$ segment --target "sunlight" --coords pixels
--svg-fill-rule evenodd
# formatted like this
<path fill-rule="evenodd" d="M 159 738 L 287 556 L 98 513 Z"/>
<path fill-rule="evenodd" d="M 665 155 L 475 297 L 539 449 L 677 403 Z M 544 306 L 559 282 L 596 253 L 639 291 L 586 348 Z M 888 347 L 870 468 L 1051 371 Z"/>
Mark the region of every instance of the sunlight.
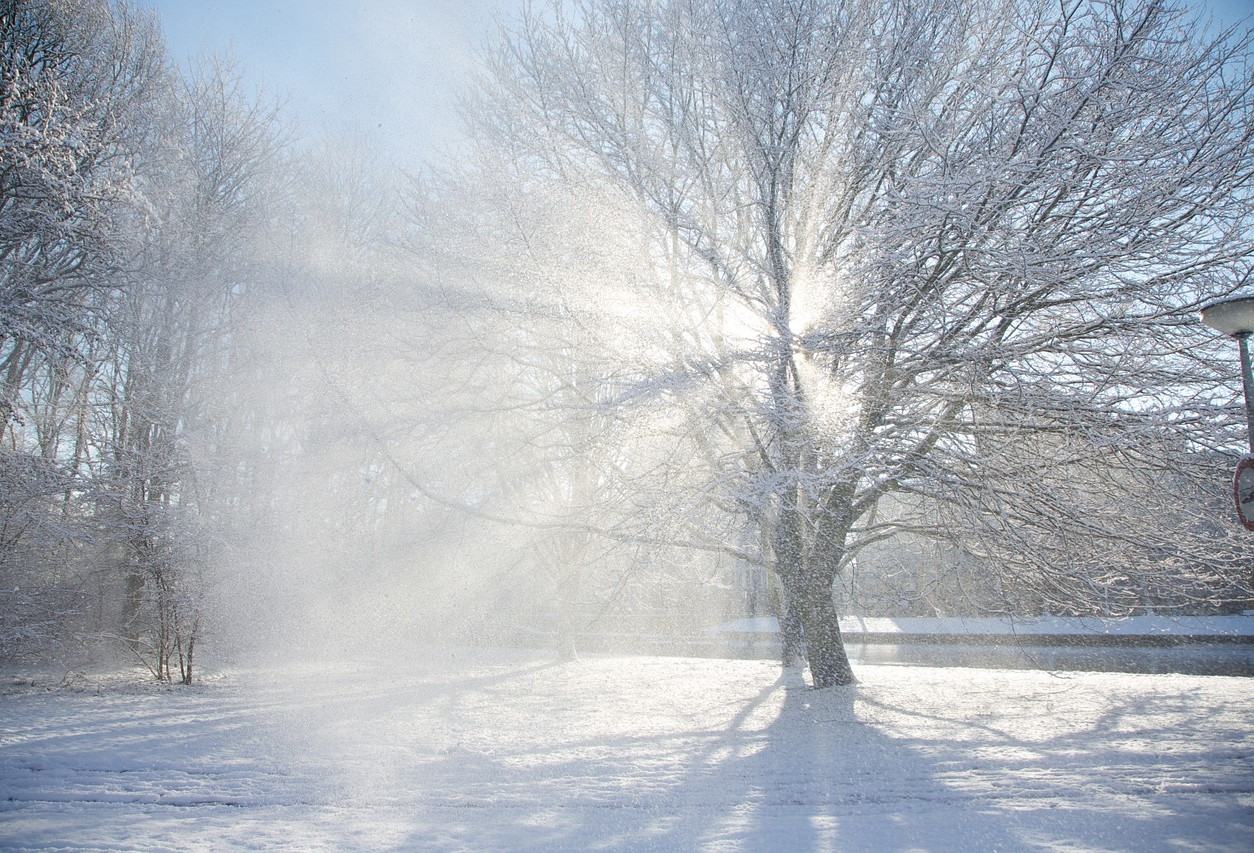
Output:
<path fill-rule="evenodd" d="M 851 289 L 827 276 L 822 276 L 807 265 L 799 264 L 794 274 L 790 315 L 790 324 L 795 336 L 794 362 L 805 398 L 812 426 L 827 436 L 837 436 L 848 432 L 858 412 L 857 376 L 845 364 L 839 374 L 831 369 L 835 358 L 830 351 L 830 340 L 822 340 L 849 326 L 856 320 Z"/>
<path fill-rule="evenodd" d="M 0 848 L 30 850 L 687 850 L 1144 849 L 1159 843 L 1237 850 L 1254 832 L 1254 621 L 1250 539 L 1232 521 L 1229 470 L 1239 414 L 1234 357 L 1190 316 L 1245 292 L 1254 272 L 1254 28 L 1215 38 L 1179 8 L 1251 0 L 992 0 L 548 0 L 378 0 L 261 4 L 230 0 L 15 0 L 0 16 L 0 588 Z"/>
<path fill-rule="evenodd" d="M 833 437 L 845 434 L 852 430 L 859 411 L 858 398 L 850 381 L 837 381 L 820 361 L 804 355 L 796 360 L 796 369 L 805 397 L 810 425 L 824 435 Z"/>

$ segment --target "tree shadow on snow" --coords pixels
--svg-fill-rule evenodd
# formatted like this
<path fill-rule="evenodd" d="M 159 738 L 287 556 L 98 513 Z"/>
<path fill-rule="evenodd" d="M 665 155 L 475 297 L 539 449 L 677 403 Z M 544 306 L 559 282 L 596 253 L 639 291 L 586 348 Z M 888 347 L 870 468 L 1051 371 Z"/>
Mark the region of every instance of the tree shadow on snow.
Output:
<path fill-rule="evenodd" d="M 933 766 L 908 745 L 857 717 L 858 686 L 818 691 L 805 688 L 797 671 L 788 671 L 760 691 L 723 726 L 647 736 L 590 739 L 561 746 L 570 758 L 519 772 L 516 755 L 461 753 L 449 756 L 450 778 L 442 802 L 427 801 L 427 815 L 415 824 L 415 832 L 397 849 L 566 850 L 722 850 L 755 851 L 1012 849 L 1016 846 L 994 819 L 979 815 L 962 794 L 937 781 Z M 759 713 L 778 701 L 778 716 L 764 727 Z M 538 807 L 536 792 L 547 788 L 553 793 Z M 471 783 L 457 789 L 453 776 Z M 958 834 L 956 807 L 964 825 Z"/>
<path fill-rule="evenodd" d="M 1208 703 L 1166 688 L 1161 695 L 1107 696 L 1069 722 L 1053 720 L 1048 695 L 982 696 L 993 713 L 981 714 L 979 702 L 948 709 L 940 700 L 918 702 L 871 684 L 819 691 L 805 687 L 798 672 L 788 670 L 726 713 L 702 717 L 690 727 L 670 707 L 657 727 L 590 725 L 564 736 L 494 750 L 454 749 L 436 766 L 429 765 L 410 790 L 422 792 L 404 841 L 392 849 L 754 851 L 1114 849 L 1118 850 L 1186 849 L 1198 845 L 1237 850 L 1252 828 L 1237 799 L 1251 785 L 1248 732 L 1208 729 L 1193 750 L 1181 729 L 1200 724 Z M 613 692 L 609 702 L 553 710 L 559 717 L 601 713 L 614 720 Z M 1232 765 L 1207 775 L 1207 762 L 1213 760 L 1230 733 Z M 1169 754 L 1156 752 L 1157 743 L 1171 744 Z M 1230 791 L 1212 798 L 1206 786 Z"/>
<path fill-rule="evenodd" d="M 798 673 L 785 673 L 773 688 L 785 691 L 779 717 L 763 732 L 739 732 L 733 725 L 700 758 L 682 787 L 671 794 L 677 813 L 663 821 L 665 832 L 644 840 L 643 849 L 671 850 L 804 851 L 1013 849 L 1012 839 L 995 823 L 972 813 L 962 794 L 937 781 L 934 765 L 901 740 L 892 737 L 875 724 L 858 719 L 859 686 L 814 691 L 802 684 Z M 956 831 L 955 809 L 967 813 L 960 833 Z M 718 803 L 718 809 L 701 808 L 706 804 Z"/>

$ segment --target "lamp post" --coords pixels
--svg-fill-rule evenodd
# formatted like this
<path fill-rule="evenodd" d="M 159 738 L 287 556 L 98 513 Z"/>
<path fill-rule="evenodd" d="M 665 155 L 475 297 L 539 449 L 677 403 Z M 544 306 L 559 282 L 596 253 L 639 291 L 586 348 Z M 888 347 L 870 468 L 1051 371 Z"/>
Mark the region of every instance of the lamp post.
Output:
<path fill-rule="evenodd" d="M 1205 324 L 1236 339 L 1239 346 L 1247 421 L 1247 431 L 1250 453 L 1238 463 L 1234 487 L 1234 495 L 1240 520 L 1247 529 L 1254 531 L 1254 377 L 1252 373 L 1248 339 L 1254 334 L 1254 297 L 1240 297 L 1214 303 L 1202 309 L 1201 318 Z"/>
<path fill-rule="evenodd" d="M 1205 324 L 1238 340 L 1242 370 L 1247 419 L 1247 430 L 1251 455 L 1254 455 L 1254 378 L 1252 374 L 1248 340 L 1254 333 L 1254 296 L 1224 300 L 1201 309 L 1201 319 Z"/>

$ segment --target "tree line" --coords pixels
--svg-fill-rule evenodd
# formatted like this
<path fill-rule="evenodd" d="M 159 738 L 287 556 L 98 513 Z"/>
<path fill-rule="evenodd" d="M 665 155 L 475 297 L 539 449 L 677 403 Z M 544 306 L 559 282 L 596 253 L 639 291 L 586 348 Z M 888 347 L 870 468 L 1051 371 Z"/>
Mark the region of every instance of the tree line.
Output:
<path fill-rule="evenodd" d="M 6 657 L 122 647 L 162 678 L 189 681 L 201 637 L 240 632 L 262 638 L 276 608 L 319 626 L 317 634 L 413 635 L 438 610 L 443 637 L 498 637 L 504 615 L 541 626 L 570 655 L 581 622 L 618 610 L 658 615 L 739 595 L 748 569 L 767 578 L 760 608 L 780 616 L 786 658 L 806 657 L 816 687 L 852 681 L 836 619 L 855 577 L 875 576 L 875 607 L 1022 614 L 1216 613 L 1249 606 L 1251 546 L 1224 503 L 1243 428 L 1232 356 L 1193 317 L 1203 303 L 1247 291 L 1254 257 L 1254 90 L 1248 29 L 1217 33 L 1160 0 L 929 2 L 826 0 L 588 0 L 530 8 L 500 31 L 466 100 L 466 143 L 455 160 L 409 176 L 388 168 L 359 140 L 296 141 L 276 106 L 222 60 L 174 71 L 151 18 L 124 1 L 16 0 L 0 5 L 3 54 L 0 198 L 0 645 Z"/>

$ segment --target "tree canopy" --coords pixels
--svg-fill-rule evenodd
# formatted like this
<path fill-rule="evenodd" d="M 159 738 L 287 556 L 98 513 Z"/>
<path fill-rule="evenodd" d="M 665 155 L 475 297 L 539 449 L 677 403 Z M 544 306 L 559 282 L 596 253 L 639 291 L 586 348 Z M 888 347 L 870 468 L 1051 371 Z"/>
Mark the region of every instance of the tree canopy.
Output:
<path fill-rule="evenodd" d="M 704 417 L 745 517 L 763 529 L 764 557 L 778 578 L 819 687 L 852 679 L 841 649 L 831 586 L 844 566 L 867 546 L 906 532 L 938 539 L 990 566 L 1012 607 L 1047 609 L 1145 605 L 1145 588 L 1234 559 L 1230 530 L 1211 524 L 1201 483 L 1232 443 L 1213 432 L 1217 372 L 1196 355 L 1204 342 L 1191 317 L 1200 304 L 1246 287 L 1251 267 L 1252 83 L 1248 34 L 1212 38 L 1175 6 L 1161 2 L 905 2 L 591 0 L 534 11 L 502 42 L 478 111 L 482 138 L 496 144 L 522 187 L 550 184 L 603 188 L 644 210 L 650 247 L 640 273 L 722 311 L 677 334 L 701 345 L 633 380 L 663 397 L 713 382 L 723 403 Z M 1233 590 L 1230 575 L 1197 580 Z"/>

